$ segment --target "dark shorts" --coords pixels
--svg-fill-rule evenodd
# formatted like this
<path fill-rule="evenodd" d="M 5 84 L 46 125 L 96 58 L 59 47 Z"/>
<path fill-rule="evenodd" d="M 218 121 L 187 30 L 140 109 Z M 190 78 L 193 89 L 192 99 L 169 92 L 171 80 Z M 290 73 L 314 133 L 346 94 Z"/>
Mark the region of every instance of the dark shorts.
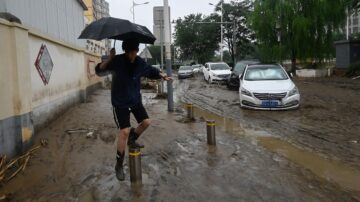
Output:
<path fill-rule="evenodd" d="M 113 107 L 113 111 L 114 117 L 115 122 L 118 128 L 122 129 L 131 127 L 130 120 L 130 114 L 131 112 L 134 116 L 137 122 L 140 123 L 144 120 L 149 118 L 149 117 L 142 103 L 141 103 L 129 108 L 119 108 Z"/>

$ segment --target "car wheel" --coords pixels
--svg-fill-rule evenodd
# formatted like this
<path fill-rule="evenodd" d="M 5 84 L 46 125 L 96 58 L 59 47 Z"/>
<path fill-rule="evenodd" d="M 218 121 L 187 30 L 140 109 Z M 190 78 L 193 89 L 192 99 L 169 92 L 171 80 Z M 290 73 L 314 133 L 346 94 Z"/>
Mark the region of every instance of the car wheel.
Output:
<path fill-rule="evenodd" d="M 232 89 L 228 82 L 226 83 L 227 89 L 232 90 Z"/>

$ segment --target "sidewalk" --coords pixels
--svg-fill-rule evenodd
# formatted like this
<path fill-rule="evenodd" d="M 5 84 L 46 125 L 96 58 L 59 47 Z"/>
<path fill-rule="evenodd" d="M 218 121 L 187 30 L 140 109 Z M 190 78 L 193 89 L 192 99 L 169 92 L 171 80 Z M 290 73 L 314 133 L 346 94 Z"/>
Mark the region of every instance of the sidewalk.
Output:
<path fill-rule="evenodd" d="M 245 136 L 227 134 L 221 127 L 217 127 L 217 149 L 209 148 L 206 143 L 205 118 L 211 114 L 197 112 L 195 123 L 184 123 L 185 113 L 179 105 L 175 113 L 168 113 L 166 100 L 157 100 L 152 98 L 156 95 L 148 92 L 144 94 L 144 102 L 152 121 L 152 125 L 139 140 L 147 146 L 142 150 L 143 188 L 131 188 L 129 180 L 129 171 L 126 165 L 126 181 L 122 182 L 117 181 L 114 171 L 116 144 L 115 140 L 117 132 L 113 118 L 109 90 L 98 90 L 91 97 L 90 102 L 76 106 L 38 133 L 35 142 L 42 138 L 48 139 L 48 146 L 38 151 L 23 174 L 20 174 L 7 184 L 0 188 L 0 195 L 4 193 L 13 193 L 13 201 L 156 201 L 307 201 L 356 201 L 350 195 L 342 192 L 332 185 L 326 183 L 284 159 L 261 148 Z M 91 128 L 96 129 L 92 137 L 87 138 L 85 133 L 68 133 L 64 131 L 79 128 Z M 126 164 L 128 159 L 126 155 Z"/>

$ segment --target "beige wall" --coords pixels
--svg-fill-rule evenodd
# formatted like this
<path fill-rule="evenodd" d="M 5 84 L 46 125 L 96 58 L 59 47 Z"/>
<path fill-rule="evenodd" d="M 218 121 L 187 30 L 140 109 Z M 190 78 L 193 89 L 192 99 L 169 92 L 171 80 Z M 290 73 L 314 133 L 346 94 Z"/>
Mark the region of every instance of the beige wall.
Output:
<path fill-rule="evenodd" d="M 0 101 L 2 104 L 0 112 L 0 120 L 11 116 L 29 112 L 33 108 L 47 103 L 65 96 L 70 93 L 84 89 L 88 86 L 101 81 L 97 76 L 88 78 L 88 61 L 91 60 L 96 63 L 100 61 L 100 56 L 87 53 L 83 50 L 62 42 L 35 32 L 29 31 L 23 27 L 8 23 L 4 21 L 0 21 L 0 43 L 3 48 L 0 49 Z M 34 64 L 42 44 L 46 45 L 54 64 L 50 80 L 48 85 L 44 85 Z"/>
<path fill-rule="evenodd" d="M 93 66 L 100 61 L 100 56 L 85 52 L 85 50 L 71 45 L 67 43 L 38 33 L 21 25 L 13 23 L 0 19 L 0 104 L 0 156 L 3 152 L 6 154 L 13 155 L 20 152 L 19 148 L 23 148 L 31 143 L 33 132 L 33 125 L 41 125 L 54 118 L 61 113 L 60 111 L 65 109 L 75 103 L 80 101 L 82 96 L 88 87 L 101 82 L 100 78 L 94 75 L 90 76 L 88 68 Z M 54 65 L 48 85 L 45 86 L 34 64 L 42 44 L 46 45 L 52 59 Z M 19 147 L 18 144 L 23 144 Z"/>
<path fill-rule="evenodd" d="M 31 100 L 31 85 L 30 81 L 29 56 L 27 41 L 27 30 L 22 27 L 12 26 L 4 21 L 0 21 L 0 42 L 1 46 L 0 51 L 0 101 L 1 105 L 0 112 L 0 120 L 12 116 L 27 113 L 31 110 L 30 106 Z"/>

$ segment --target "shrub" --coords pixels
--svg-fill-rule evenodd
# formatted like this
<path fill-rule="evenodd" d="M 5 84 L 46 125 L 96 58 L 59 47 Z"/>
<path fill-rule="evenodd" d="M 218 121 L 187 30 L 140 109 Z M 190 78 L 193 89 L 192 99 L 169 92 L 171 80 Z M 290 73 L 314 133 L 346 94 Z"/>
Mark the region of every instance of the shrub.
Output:
<path fill-rule="evenodd" d="M 358 61 L 356 62 L 351 64 L 348 68 L 346 75 L 350 77 L 360 75 L 360 61 Z"/>

